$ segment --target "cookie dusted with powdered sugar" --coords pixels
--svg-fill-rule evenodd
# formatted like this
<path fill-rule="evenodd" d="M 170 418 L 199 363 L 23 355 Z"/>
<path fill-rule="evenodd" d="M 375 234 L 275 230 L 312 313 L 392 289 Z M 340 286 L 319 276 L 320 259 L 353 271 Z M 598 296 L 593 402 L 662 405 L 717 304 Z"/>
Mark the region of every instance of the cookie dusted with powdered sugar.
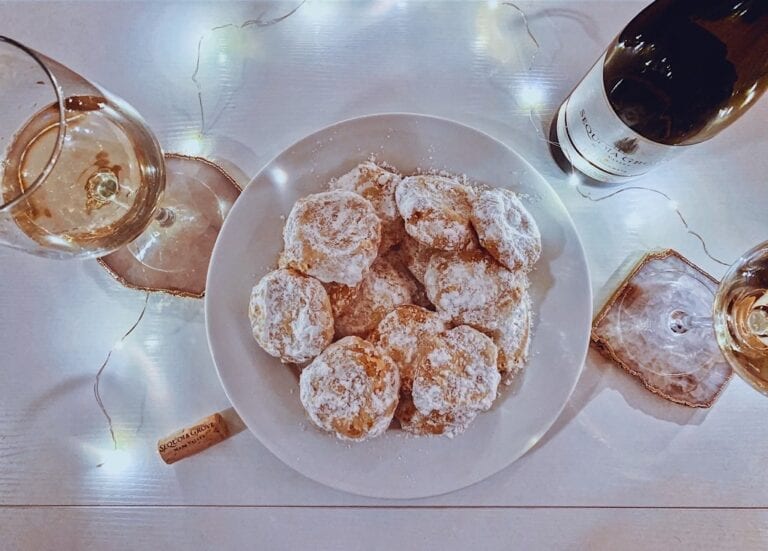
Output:
<path fill-rule="evenodd" d="M 414 407 L 420 415 L 411 416 L 411 420 L 432 419 L 430 434 L 434 434 L 437 419 L 445 423 L 443 434 L 450 436 L 461 433 L 479 412 L 489 410 L 496 397 L 500 378 L 497 367 L 499 350 L 489 337 L 468 326 L 459 326 L 421 341 L 414 371 L 414 378 L 411 393 Z M 404 430 L 416 431 L 416 427 L 400 418 Z"/>
<path fill-rule="evenodd" d="M 524 274 L 509 271 L 482 250 L 453 253 L 443 252 L 432 254 L 425 273 L 425 286 L 429 298 L 438 310 L 455 319 L 468 314 L 484 315 L 509 303 L 515 303 L 519 300 L 527 280 Z"/>
<path fill-rule="evenodd" d="M 464 431 L 477 415 L 476 411 L 463 410 L 455 412 L 440 413 L 436 411 L 432 411 L 427 414 L 423 413 L 416 408 L 410 394 L 401 396 L 395 415 L 404 431 L 419 436 L 433 436 L 444 435 L 450 438 Z"/>
<path fill-rule="evenodd" d="M 514 379 L 524 368 L 528 356 L 531 328 L 531 302 L 526 291 L 514 308 L 498 321 L 496 328 L 490 335 L 499 350 L 498 367 L 502 377 L 502 383 L 511 384 Z"/>
<path fill-rule="evenodd" d="M 280 267 L 289 267 L 316 278 L 325 283 L 335 282 L 350 286 L 358 284 L 376 258 L 381 238 L 381 224 L 371 203 L 359 195 L 350 191 L 337 190 L 310 195 L 298 200 L 287 218 L 283 233 L 284 241 L 284 250 L 280 258 Z"/>
<path fill-rule="evenodd" d="M 404 249 L 404 242 L 386 253 L 382 258 L 390 262 L 393 266 L 409 284 L 411 291 L 411 303 L 433 311 L 434 307 L 427 297 L 426 290 L 421 282 L 414 276 L 412 271 L 408 268 L 406 255 Z"/>
<path fill-rule="evenodd" d="M 472 207 L 471 220 L 476 231 L 481 245 L 498 261 L 510 270 L 529 271 L 540 257 L 541 251 L 541 237 L 537 224 L 515 193 L 506 189 L 497 188 L 477 191 Z"/>
<path fill-rule="evenodd" d="M 447 320 L 438 314 L 421 307 L 411 304 L 401 306 L 393 310 L 384 317 L 369 337 L 370 341 L 390 357 L 397 365 L 400 371 L 401 391 L 410 392 L 414 376 L 414 366 L 420 346 L 425 338 L 432 337 L 447 329 Z"/>
<path fill-rule="evenodd" d="M 400 182 L 395 194 L 398 209 L 404 220 L 406 232 L 420 243 L 432 248 L 451 251 L 468 249 L 474 247 L 475 235 L 470 220 L 473 189 L 452 179 L 436 175 L 418 175 L 405 178 Z"/>
<path fill-rule="evenodd" d="M 320 282 L 312 278 L 289 269 L 279 269 L 264 276 L 252 290 L 249 307 L 249 314 L 253 335 L 258 344 L 269 354 L 289 363 L 303 363 L 315 357 L 331 342 L 334 331 L 334 322 L 328 295 Z"/>
<path fill-rule="evenodd" d="M 337 299 L 337 304 L 334 308 L 336 337 L 343 337 L 353 335 L 364 337 L 373 330 L 385 315 L 400 305 L 411 303 L 413 297 L 414 285 L 405 275 L 397 271 L 393 265 L 384 256 L 375 261 L 359 286 L 351 290 L 346 290 L 342 292 L 336 291 L 331 295 Z"/>
<path fill-rule="evenodd" d="M 395 363 L 388 357 L 380 352 L 370 343 L 357 337 L 345 337 L 330 346 L 302 371 L 300 378 L 300 400 L 312 422 L 323 430 L 333 433 L 340 439 L 358 441 L 369 439 L 381 435 L 390 425 L 398 402 L 399 388 L 399 374 Z"/>
<path fill-rule="evenodd" d="M 436 250 L 426 246 L 410 236 L 406 236 L 401 245 L 402 257 L 408 269 L 419 282 L 423 285 L 426 271 L 428 263 L 432 255 Z"/>

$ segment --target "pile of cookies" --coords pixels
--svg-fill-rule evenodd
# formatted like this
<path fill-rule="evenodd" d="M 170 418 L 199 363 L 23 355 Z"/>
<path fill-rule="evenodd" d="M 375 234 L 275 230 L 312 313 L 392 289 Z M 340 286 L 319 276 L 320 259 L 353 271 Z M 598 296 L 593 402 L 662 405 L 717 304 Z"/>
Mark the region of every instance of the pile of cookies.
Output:
<path fill-rule="evenodd" d="M 298 199 L 286 220 L 278 269 L 264 276 L 252 290 L 249 311 L 254 338 L 265 351 L 286 363 L 301 365 L 300 400 L 313 423 L 342 439 L 360 441 L 383 434 L 396 416 L 403 430 L 418 435 L 455 435 L 465 430 L 478 413 L 491 408 L 501 381 L 510 382 L 526 363 L 531 322 L 527 275 L 541 255 L 541 239 L 536 223 L 515 193 L 505 189 L 481 189 L 441 175 L 424 174 L 402 177 L 393 169 L 367 161 L 330 183 L 329 190 Z"/>

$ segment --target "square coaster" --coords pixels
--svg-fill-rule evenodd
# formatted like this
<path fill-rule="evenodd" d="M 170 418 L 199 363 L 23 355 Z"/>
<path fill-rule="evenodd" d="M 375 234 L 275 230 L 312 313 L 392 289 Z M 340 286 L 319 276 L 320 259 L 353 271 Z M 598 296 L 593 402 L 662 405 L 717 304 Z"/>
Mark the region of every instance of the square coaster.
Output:
<path fill-rule="evenodd" d="M 732 370 L 720 351 L 711 321 L 713 304 L 718 282 L 674 250 L 648 253 L 638 264 L 610 298 L 594 320 L 592 332 L 592 342 L 602 353 L 641 381 L 647 389 L 673 402 L 691 407 L 710 408 L 732 376 Z"/>

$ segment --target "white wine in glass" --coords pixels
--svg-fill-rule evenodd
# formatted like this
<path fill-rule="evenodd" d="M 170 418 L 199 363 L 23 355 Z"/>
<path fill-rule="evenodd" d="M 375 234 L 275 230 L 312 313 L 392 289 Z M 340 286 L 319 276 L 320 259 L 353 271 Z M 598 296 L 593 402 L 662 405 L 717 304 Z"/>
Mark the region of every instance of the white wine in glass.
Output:
<path fill-rule="evenodd" d="M 768 241 L 745 253 L 729 270 L 721 282 L 714 303 L 714 325 L 719 345 L 725 357 L 740 376 L 761 392 L 768 395 Z"/>
<path fill-rule="evenodd" d="M 0 244 L 53 259 L 103 257 L 114 260 L 109 269 L 117 267 L 143 281 L 160 281 L 157 288 L 199 296 L 204 289 L 205 274 L 215 238 L 239 190 L 221 169 L 204 160 L 171 156 L 167 160 L 146 122 L 130 105 L 57 62 L 9 38 L 0 36 Z"/>
<path fill-rule="evenodd" d="M 164 187 L 158 146 L 148 142 L 136 122 L 102 96 L 73 96 L 65 99 L 66 134 L 65 143 L 55 164 L 47 175 L 45 183 L 12 210 L 12 216 L 20 229 L 50 255 L 96 256 L 112 251 L 137 237 L 153 218 L 156 203 Z M 58 133 L 59 113 L 55 105 L 50 105 L 32 117 L 14 138 L 7 151 L 2 187 L 5 199 L 24 195 L 30 185 L 45 168 L 49 160 L 49 153 L 55 146 Z"/>

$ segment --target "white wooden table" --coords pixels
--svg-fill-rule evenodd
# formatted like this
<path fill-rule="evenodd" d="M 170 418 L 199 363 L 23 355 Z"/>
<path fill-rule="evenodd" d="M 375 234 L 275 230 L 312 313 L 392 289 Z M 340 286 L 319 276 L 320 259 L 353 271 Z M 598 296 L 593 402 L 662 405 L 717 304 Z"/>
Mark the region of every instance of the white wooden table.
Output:
<path fill-rule="evenodd" d="M 228 405 L 207 350 L 202 302 L 153 294 L 144 320 L 112 359 L 101 381 L 102 397 L 115 422 L 119 448 L 114 452 L 106 423 L 93 397 L 94 376 L 109 349 L 136 319 L 145 295 L 120 287 L 94 262 L 53 262 L 0 249 L 0 549 L 207 549 L 245 546 L 262 549 L 534 549 L 765 549 L 768 545 L 768 400 L 734 379 L 711 411 L 674 406 L 646 392 L 637 382 L 591 351 L 576 391 L 556 425 L 531 452 L 499 474 L 465 490 L 432 499 L 403 502 L 366 499 L 335 491 L 310 481 L 281 464 L 247 432 L 174 467 L 164 466 L 155 452 L 155 439 Z M 206 155 L 222 162 L 245 184 L 267 160 L 301 136 L 337 120 L 375 112 L 412 111 L 449 117 L 484 130 L 518 150 L 551 182 L 572 214 L 588 254 L 597 308 L 616 283 L 616 273 L 649 248 L 674 247 L 718 277 L 725 271 L 685 229 L 670 203 L 649 191 L 628 191 L 599 203 L 583 198 L 553 162 L 534 125 L 547 126 L 555 109 L 611 39 L 646 2 L 545 0 L 520 3 L 540 48 L 536 54 L 519 12 L 502 2 L 308 1 L 281 22 L 266 24 L 294 9 L 299 1 L 279 4 L 230 3 L 0 2 L 0 31 L 56 58 L 129 101 L 143 113 L 167 150 Z M 714 256 L 728 262 L 768 236 L 768 101 L 764 100 L 723 136 L 695 149 L 638 184 L 668 193 Z M 197 76 L 207 123 L 202 134 L 197 84 L 191 79 L 200 53 Z M 586 189 L 597 198 L 607 190 Z"/>

